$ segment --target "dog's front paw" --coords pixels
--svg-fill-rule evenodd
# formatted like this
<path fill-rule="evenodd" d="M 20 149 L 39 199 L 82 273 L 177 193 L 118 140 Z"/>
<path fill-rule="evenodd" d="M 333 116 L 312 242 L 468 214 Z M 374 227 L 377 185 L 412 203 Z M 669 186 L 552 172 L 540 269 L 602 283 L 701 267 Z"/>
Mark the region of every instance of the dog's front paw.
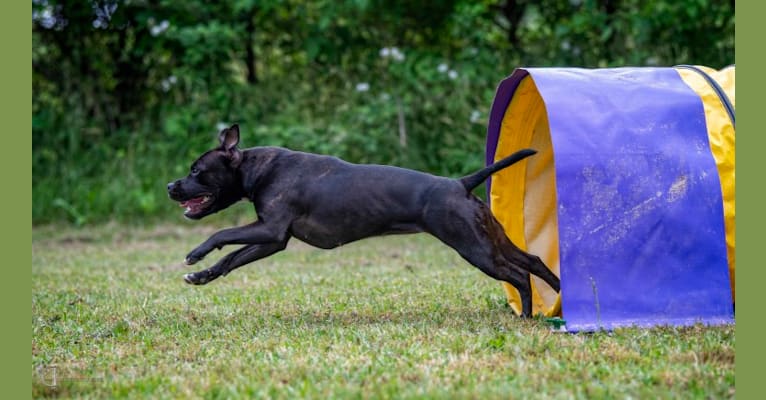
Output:
<path fill-rule="evenodd" d="M 186 265 L 192 265 L 198 262 L 203 259 L 207 252 L 201 251 L 199 247 L 190 253 L 186 256 L 185 261 Z"/>
<path fill-rule="evenodd" d="M 184 275 L 184 281 L 189 284 L 196 285 L 203 285 L 209 282 L 211 280 L 205 275 L 207 274 L 193 273 L 189 273 Z"/>

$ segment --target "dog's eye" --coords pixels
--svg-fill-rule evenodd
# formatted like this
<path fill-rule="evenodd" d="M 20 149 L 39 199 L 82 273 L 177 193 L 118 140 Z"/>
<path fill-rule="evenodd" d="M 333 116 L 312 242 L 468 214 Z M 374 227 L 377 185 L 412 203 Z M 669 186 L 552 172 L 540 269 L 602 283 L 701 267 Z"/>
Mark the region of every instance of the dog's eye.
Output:
<path fill-rule="evenodd" d="M 191 174 L 194 175 L 196 175 L 200 172 L 198 168 L 197 167 L 193 167 L 191 170 Z"/>

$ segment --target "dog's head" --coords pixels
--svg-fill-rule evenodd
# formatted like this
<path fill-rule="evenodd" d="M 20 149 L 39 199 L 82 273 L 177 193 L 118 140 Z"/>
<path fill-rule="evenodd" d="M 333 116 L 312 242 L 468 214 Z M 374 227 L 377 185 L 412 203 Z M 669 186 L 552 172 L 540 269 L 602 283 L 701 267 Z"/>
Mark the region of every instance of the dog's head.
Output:
<path fill-rule="evenodd" d="M 235 124 L 222 130 L 219 134 L 220 146 L 206 152 L 191 164 L 189 175 L 166 185 L 170 199 L 180 202 L 180 206 L 185 208 L 184 216 L 191 219 L 200 219 L 208 215 L 224 209 L 238 201 L 244 196 L 244 191 L 240 177 L 239 167 L 242 161 L 243 154 L 237 147 L 239 140 L 239 126 Z"/>

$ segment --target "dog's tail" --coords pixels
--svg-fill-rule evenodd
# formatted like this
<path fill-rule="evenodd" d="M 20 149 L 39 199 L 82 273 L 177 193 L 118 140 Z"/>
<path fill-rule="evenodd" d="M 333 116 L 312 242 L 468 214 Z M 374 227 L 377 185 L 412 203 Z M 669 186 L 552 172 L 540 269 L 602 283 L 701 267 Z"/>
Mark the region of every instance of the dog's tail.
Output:
<path fill-rule="evenodd" d="M 537 151 L 532 149 L 524 149 L 514 153 L 510 156 L 488 166 L 480 171 L 464 177 L 459 180 L 469 192 L 486 180 L 491 175 L 498 171 L 507 167 L 525 158 L 537 153 Z"/>

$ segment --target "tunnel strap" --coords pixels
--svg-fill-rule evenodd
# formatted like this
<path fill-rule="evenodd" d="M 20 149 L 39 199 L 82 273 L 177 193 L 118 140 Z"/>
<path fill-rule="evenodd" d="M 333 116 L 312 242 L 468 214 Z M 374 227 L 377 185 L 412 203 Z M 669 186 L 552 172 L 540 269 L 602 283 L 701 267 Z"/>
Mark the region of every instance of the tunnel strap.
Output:
<path fill-rule="evenodd" d="M 676 68 L 687 69 L 695 72 L 704 78 L 713 89 L 716 93 L 723 106 L 727 113 L 733 126 L 735 127 L 735 110 L 729 98 L 719 84 L 709 75 L 704 71 L 696 66 L 690 65 L 678 65 L 674 67 Z"/>

